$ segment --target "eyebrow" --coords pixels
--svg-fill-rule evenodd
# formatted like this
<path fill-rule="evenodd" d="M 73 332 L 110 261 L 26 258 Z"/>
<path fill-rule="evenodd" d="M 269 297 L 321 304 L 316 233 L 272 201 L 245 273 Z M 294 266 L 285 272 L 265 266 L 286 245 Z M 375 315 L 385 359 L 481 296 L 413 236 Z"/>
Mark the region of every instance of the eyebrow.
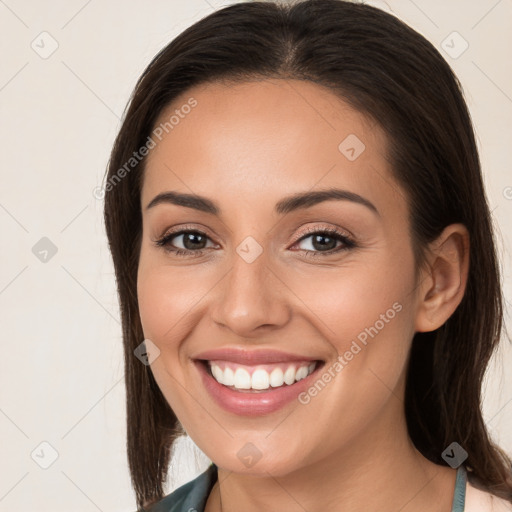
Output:
<path fill-rule="evenodd" d="M 309 208 L 315 205 L 328 200 L 341 200 L 353 202 L 365 206 L 378 216 L 381 216 L 375 205 L 365 198 L 353 192 L 335 188 L 325 189 L 327 190 L 310 191 L 291 195 L 280 200 L 275 206 L 275 213 L 283 215 L 299 209 Z M 218 216 L 221 212 L 220 207 L 213 201 L 200 195 L 183 193 L 172 191 L 166 191 L 155 196 L 146 207 L 146 210 L 156 206 L 156 205 L 168 203 L 197 210 Z"/>

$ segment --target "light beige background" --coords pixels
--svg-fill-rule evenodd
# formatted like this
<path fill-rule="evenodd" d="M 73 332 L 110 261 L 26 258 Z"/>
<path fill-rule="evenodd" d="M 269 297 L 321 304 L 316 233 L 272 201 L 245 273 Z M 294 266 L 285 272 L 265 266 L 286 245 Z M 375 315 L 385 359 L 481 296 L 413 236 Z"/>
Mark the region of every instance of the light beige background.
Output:
<path fill-rule="evenodd" d="M 183 29 L 227 2 L 208 0 L 156 0 L 152 1 L 90 0 L 0 0 L 0 119 L 1 160 L 0 217 L 1 234 L 0 299 L 2 354 L 0 361 L 0 511 L 135 511 L 125 455 L 125 417 L 122 353 L 118 307 L 113 272 L 102 221 L 102 201 L 94 197 L 93 190 L 101 184 L 109 152 L 120 123 L 120 117 L 138 76 L 158 51 Z M 461 79 L 476 127 L 489 200 L 497 228 L 504 270 L 504 290 L 510 307 L 511 298 L 512 196 L 512 73 L 510 62 L 512 39 L 512 0 L 391 0 L 373 3 L 392 11 L 438 46 Z M 485 418 L 496 441 L 512 454 L 512 375 L 512 349 L 505 339 L 500 353 L 489 373 L 484 402 Z M 205 469 L 208 461 L 188 440 L 181 444 L 169 478 L 168 492 Z M 35 255 L 32 249 L 45 236 L 58 249 L 55 255 Z"/>

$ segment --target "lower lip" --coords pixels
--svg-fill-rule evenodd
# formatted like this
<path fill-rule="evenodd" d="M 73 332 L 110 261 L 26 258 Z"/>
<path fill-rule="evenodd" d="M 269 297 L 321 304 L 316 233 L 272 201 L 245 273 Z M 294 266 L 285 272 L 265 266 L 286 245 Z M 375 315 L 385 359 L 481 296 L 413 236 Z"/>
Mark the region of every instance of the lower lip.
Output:
<path fill-rule="evenodd" d="M 238 415 L 247 416 L 259 416 L 272 413 L 282 408 L 298 398 L 299 394 L 303 392 L 309 387 L 323 363 L 317 362 L 317 366 L 313 372 L 305 378 L 298 381 L 293 384 L 256 392 L 247 392 L 234 390 L 219 383 L 211 376 L 203 362 L 195 361 L 201 376 L 204 386 L 217 404 L 227 411 Z"/>

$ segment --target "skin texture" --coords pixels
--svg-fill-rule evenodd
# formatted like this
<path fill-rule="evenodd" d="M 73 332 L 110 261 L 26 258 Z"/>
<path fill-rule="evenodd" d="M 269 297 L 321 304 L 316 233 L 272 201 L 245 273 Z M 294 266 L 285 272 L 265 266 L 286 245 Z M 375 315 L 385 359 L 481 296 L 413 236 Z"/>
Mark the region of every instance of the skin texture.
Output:
<path fill-rule="evenodd" d="M 450 511 L 456 470 L 431 463 L 415 449 L 407 434 L 403 398 L 408 353 L 414 332 L 435 330 L 449 318 L 463 297 L 468 267 L 468 235 L 463 225 L 450 225 L 430 248 L 427 267 L 417 274 L 409 232 L 409 211 L 405 193 L 393 178 L 386 156 L 386 136 L 378 126 L 327 90 L 313 83 L 291 80 L 268 80 L 231 84 L 198 85 L 179 98 L 162 113 L 160 120 L 165 120 L 192 96 L 198 105 L 159 141 L 148 157 L 142 190 L 143 232 L 138 278 L 138 298 L 144 334 L 160 349 L 160 356 L 150 365 L 156 381 L 190 437 L 219 468 L 219 479 L 208 499 L 206 512 L 336 510 L 355 511 Z M 374 324 L 397 302 L 402 308 L 306 406 L 295 401 L 275 413 L 249 419 L 224 411 L 208 396 L 191 358 L 205 350 L 225 347 L 274 348 L 326 361 L 328 367 L 347 351 L 360 333 Z M 273 206 L 286 195 L 333 187 L 359 194 L 374 204 L 379 214 L 364 206 L 347 200 L 331 200 L 279 216 Z M 209 239 L 201 256 L 178 256 L 153 243 L 170 230 L 183 227 L 204 232 Z M 170 190 L 207 196 L 222 209 L 219 216 L 171 204 L 146 205 L 158 194 Z M 324 249 L 314 246 L 309 228 L 338 230 L 356 243 L 356 247 L 323 256 L 334 244 Z M 255 239 L 264 252 L 249 264 L 235 250 L 248 235 Z M 365 150 L 352 162 L 337 147 L 351 133 L 365 144 Z M 249 442 L 261 452 L 261 459 L 248 469 L 236 454 Z M 182 235 L 171 240 L 174 248 L 186 248 Z M 308 259 L 306 250 L 317 253 Z"/>

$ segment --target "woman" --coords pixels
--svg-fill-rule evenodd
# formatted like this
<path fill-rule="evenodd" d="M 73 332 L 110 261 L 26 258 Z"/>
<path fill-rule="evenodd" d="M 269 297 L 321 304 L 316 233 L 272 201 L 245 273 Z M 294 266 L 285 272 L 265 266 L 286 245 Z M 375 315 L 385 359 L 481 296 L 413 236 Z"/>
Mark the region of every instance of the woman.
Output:
<path fill-rule="evenodd" d="M 288 5 L 260 2 L 237 4 L 213 13 L 183 32 L 154 58 L 137 84 L 111 155 L 105 190 L 105 221 L 116 273 L 122 314 L 127 394 L 128 459 L 139 510 L 163 511 L 342 510 L 417 511 L 510 510 L 512 501 L 511 459 L 489 439 L 480 408 L 482 377 L 502 331 L 502 299 L 493 236 L 471 121 L 455 75 L 433 46 L 401 21 L 372 7 L 335 0 L 308 0 Z M 185 431 L 214 463 L 200 477 L 166 497 L 162 493 L 174 440 Z"/>

